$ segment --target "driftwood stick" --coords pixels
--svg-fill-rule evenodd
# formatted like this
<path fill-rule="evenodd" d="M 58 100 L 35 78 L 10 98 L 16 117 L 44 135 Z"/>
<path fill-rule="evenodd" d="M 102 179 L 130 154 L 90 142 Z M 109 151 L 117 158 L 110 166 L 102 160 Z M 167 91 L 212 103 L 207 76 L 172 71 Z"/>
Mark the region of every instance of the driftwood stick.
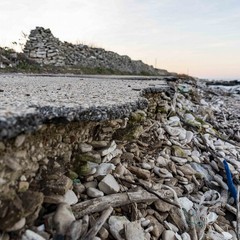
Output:
<path fill-rule="evenodd" d="M 142 133 L 142 134 L 147 132 L 151 130 L 151 128 L 152 128 L 156 125 L 160 123 L 158 121 L 154 121 L 153 125 L 152 123 L 151 125 L 152 126 L 150 126 L 145 129 L 144 130 Z"/>
<path fill-rule="evenodd" d="M 212 133 L 207 132 L 214 137 L 221 139 L 223 141 L 228 142 L 228 143 L 233 145 L 237 147 L 240 147 L 240 145 L 237 143 L 233 141 L 220 136 L 221 135 L 217 135 Z"/>
<path fill-rule="evenodd" d="M 106 226 L 108 227 L 106 223 L 105 222 L 98 232 L 98 234 L 97 234 L 99 238 L 104 239 L 108 239 L 109 233 L 106 227 Z M 94 214 L 93 214 L 91 215 L 90 216 L 90 226 L 91 228 L 95 225 L 96 221 L 95 216 L 94 218 Z"/>
<path fill-rule="evenodd" d="M 216 159 L 221 165 L 222 163 L 223 162 L 219 159 L 223 157 L 222 156 L 216 152 L 211 149 L 208 145 L 204 137 L 200 134 L 200 137 L 203 142 L 203 143 L 206 148 L 211 154 L 211 155 L 215 157 L 215 161 Z"/>
<path fill-rule="evenodd" d="M 84 240 L 84 236 L 86 236 L 88 230 L 89 224 L 89 216 L 87 215 L 85 215 L 82 220 L 82 225 L 81 234 L 81 238 L 79 239 L 82 239 L 83 238 Z"/>
<path fill-rule="evenodd" d="M 113 209 L 110 205 L 102 214 L 96 222 L 94 226 L 89 230 L 84 239 L 85 240 L 92 240 L 97 234 L 103 225 L 111 214 L 113 210 Z"/>
<path fill-rule="evenodd" d="M 133 182 L 125 179 L 123 178 L 117 177 L 115 178 L 122 180 L 120 181 L 124 181 L 130 184 L 135 185 L 141 186 L 141 187 L 150 193 L 154 194 L 157 197 L 161 200 L 165 202 L 173 205 L 179 208 L 181 208 L 179 204 L 178 203 L 166 198 L 163 196 L 162 196 L 157 192 L 152 189 L 147 187 L 143 184 L 142 184 L 136 180 L 136 182 Z"/>
<path fill-rule="evenodd" d="M 240 144 L 233 141 L 225 138 L 219 135 L 219 134 L 217 135 L 210 132 L 207 133 L 211 135 L 212 135 L 212 136 L 222 140 L 223 141 L 228 142 L 228 143 L 233 145 L 237 147 L 240 147 Z M 184 124 L 189 127 L 194 129 L 198 128 L 197 127 L 185 121 L 182 116 L 181 116 L 177 113 L 180 119 L 183 123 Z"/>
<path fill-rule="evenodd" d="M 150 193 L 144 190 L 140 190 L 136 192 L 119 193 L 115 194 L 113 194 L 81 202 L 72 206 L 72 210 L 77 220 L 85 215 L 91 214 L 96 212 L 100 212 L 104 210 L 108 207 L 110 206 L 114 208 L 114 207 L 118 207 L 130 204 L 133 202 L 137 203 L 144 202 L 149 202 L 158 200 L 159 198 L 153 194 Z"/>
<path fill-rule="evenodd" d="M 188 230 L 188 226 L 186 218 L 183 211 L 181 207 L 179 208 L 175 208 L 175 209 L 173 208 L 169 211 L 171 212 L 170 215 L 172 216 L 176 216 L 176 218 L 173 218 L 173 220 L 178 226 L 184 230 Z M 170 190 L 171 191 L 172 191 L 175 201 L 180 205 L 176 191 L 172 188 L 168 186 L 164 185 L 164 187 Z M 180 217 L 181 221 L 176 222 Z"/>

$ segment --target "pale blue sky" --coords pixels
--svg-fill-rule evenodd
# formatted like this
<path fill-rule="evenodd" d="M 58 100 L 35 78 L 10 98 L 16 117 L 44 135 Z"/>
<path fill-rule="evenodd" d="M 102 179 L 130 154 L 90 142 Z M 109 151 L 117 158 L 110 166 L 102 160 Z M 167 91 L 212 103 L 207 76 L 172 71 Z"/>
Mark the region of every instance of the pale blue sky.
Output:
<path fill-rule="evenodd" d="M 182 73 L 188 73 L 193 76 L 213 78 L 240 78 L 240 0 L 100 0 L 0 0 L 0 45 L 7 46 L 21 38 L 21 31 L 27 33 L 36 26 L 42 26 L 51 29 L 54 35 L 60 39 L 75 43 L 80 42 L 93 45 L 117 52 L 123 55 L 128 55 L 134 59 L 140 59 L 149 64 L 171 71 Z"/>

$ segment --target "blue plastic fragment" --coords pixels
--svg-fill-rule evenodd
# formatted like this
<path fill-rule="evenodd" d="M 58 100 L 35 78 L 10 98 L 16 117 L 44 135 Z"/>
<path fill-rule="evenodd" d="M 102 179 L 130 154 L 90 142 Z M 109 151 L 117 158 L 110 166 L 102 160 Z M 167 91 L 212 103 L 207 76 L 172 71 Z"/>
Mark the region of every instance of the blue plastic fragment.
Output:
<path fill-rule="evenodd" d="M 232 179 L 232 175 L 227 162 L 225 159 L 224 161 L 223 161 L 226 173 L 227 178 L 227 182 L 231 196 L 234 198 L 236 204 L 237 202 L 237 191 Z"/>

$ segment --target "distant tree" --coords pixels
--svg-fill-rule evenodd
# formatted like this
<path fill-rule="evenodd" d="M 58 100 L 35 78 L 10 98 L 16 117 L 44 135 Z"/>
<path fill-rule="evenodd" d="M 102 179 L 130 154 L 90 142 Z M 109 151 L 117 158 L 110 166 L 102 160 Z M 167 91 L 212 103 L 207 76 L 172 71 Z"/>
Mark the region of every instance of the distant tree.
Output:
<path fill-rule="evenodd" d="M 27 34 L 22 31 L 21 34 L 21 36 L 18 40 L 18 42 L 14 41 L 12 43 L 12 49 L 13 47 L 15 51 L 19 52 L 23 52 L 24 47 L 28 39 L 28 34 Z"/>
<path fill-rule="evenodd" d="M 24 48 L 24 47 L 28 39 L 28 34 L 27 34 L 22 31 L 21 34 L 21 38 L 19 39 L 19 43 L 22 53 Z"/>

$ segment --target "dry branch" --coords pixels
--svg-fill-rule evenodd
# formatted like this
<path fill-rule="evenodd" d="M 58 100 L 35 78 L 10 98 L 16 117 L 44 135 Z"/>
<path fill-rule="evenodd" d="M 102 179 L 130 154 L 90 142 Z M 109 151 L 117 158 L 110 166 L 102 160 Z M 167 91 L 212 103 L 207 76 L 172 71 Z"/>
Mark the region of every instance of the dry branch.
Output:
<path fill-rule="evenodd" d="M 95 223 L 95 225 L 89 230 L 84 239 L 85 240 L 92 240 L 97 234 L 103 225 L 111 214 L 113 210 L 113 209 L 111 206 L 106 209 Z"/>
<path fill-rule="evenodd" d="M 161 200 L 165 202 L 173 205 L 179 208 L 181 208 L 179 204 L 175 202 L 172 201 L 172 200 L 165 198 L 167 197 L 162 196 L 156 191 L 150 188 L 145 186 L 145 185 L 140 183 L 137 178 L 136 180 L 135 178 L 135 182 L 130 181 L 123 178 L 118 177 L 114 176 L 118 179 L 122 181 L 126 181 L 125 182 L 133 185 L 137 185 L 140 186 L 148 192 L 153 194 L 159 198 Z"/>
<path fill-rule="evenodd" d="M 104 210 L 108 207 L 110 206 L 114 208 L 114 207 L 118 207 L 130 204 L 133 202 L 137 203 L 144 202 L 149 202 L 158 200 L 159 198 L 153 194 L 150 193 L 144 190 L 140 190 L 136 192 L 120 193 L 109 195 L 102 197 L 96 198 L 82 202 L 79 203 L 72 206 L 72 210 L 76 218 L 78 219 L 84 216 L 85 215 L 91 214 L 96 212 L 100 212 Z"/>

